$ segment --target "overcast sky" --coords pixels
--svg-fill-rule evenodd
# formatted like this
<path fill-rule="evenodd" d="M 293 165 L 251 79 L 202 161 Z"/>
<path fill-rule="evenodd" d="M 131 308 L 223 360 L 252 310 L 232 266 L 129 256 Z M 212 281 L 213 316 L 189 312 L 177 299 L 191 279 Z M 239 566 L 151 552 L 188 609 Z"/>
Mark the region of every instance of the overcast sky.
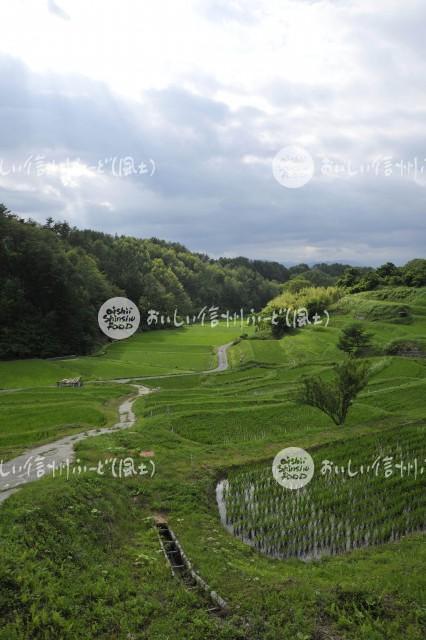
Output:
<path fill-rule="evenodd" d="M 426 85 L 424 76 L 426 7 L 424 0 L 155 0 L 16 0 L 0 3 L 0 201 L 18 214 L 41 221 L 50 216 L 83 227 L 144 237 L 154 236 L 184 243 L 188 248 L 218 256 L 245 256 L 292 262 L 340 261 L 375 265 L 390 260 L 399 264 L 424 255 L 426 199 Z M 314 176 L 301 188 L 286 188 L 274 178 L 271 160 L 287 145 L 301 146 L 314 160 Z"/>

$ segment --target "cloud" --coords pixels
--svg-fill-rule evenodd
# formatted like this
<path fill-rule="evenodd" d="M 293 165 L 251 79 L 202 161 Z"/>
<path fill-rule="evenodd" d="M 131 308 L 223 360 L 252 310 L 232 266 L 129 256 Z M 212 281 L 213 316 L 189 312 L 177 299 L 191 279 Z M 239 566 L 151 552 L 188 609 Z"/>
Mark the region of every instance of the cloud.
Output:
<path fill-rule="evenodd" d="M 198 0 L 197 7 L 201 14 L 209 20 L 216 21 L 220 23 L 225 23 L 228 21 L 234 21 L 238 23 L 251 23 L 255 22 L 261 11 L 261 7 L 255 5 L 248 0 Z"/>
<path fill-rule="evenodd" d="M 96 0 L 90 5 L 62 0 L 74 17 L 46 36 L 47 54 L 32 48 L 38 61 L 35 67 L 22 38 L 16 43 L 6 37 L 4 47 L 9 53 L 0 57 L 0 86 L 3 98 L 0 108 L 0 200 L 17 213 L 40 220 L 50 216 L 81 226 L 145 237 L 153 236 L 179 241 L 193 249 L 217 255 L 245 255 L 291 262 L 324 260 L 376 264 L 391 260 L 399 263 L 422 254 L 425 243 L 426 168 L 425 89 L 421 79 L 426 45 L 414 23 L 424 12 L 421 3 L 410 0 L 403 7 L 394 0 L 378 0 L 373 6 L 353 0 L 334 2 L 259 1 L 253 20 L 253 3 L 194 0 L 179 11 L 163 0 L 149 8 L 129 0 L 127 13 L 114 14 Z M 288 190 L 274 180 L 270 163 L 278 150 L 288 144 L 300 144 L 312 154 L 316 169 L 314 178 L 301 189 Z M 112 167 L 128 166 L 133 158 L 136 171 L 119 178 Z M 48 28 L 40 14 L 30 15 L 40 32 Z M 155 174 L 142 173 L 137 166 L 155 161 Z M 338 170 L 331 176 L 321 174 L 327 160 Z M 93 27 L 100 20 L 98 48 L 94 48 Z M 131 22 L 143 27 L 146 41 L 136 35 Z M 408 37 L 413 26 L 414 44 Z"/>
<path fill-rule="evenodd" d="M 48 0 L 48 8 L 49 12 L 58 17 L 64 20 L 70 20 L 70 16 L 54 1 L 56 0 Z"/>

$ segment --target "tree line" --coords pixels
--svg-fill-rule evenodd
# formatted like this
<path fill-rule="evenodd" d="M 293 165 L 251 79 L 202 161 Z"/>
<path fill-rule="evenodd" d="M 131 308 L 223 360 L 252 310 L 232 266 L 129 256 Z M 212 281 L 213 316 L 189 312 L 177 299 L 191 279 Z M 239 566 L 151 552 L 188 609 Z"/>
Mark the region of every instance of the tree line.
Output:
<path fill-rule="evenodd" d="M 92 230 L 81 230 L 50 218 L 43 224 L 21 218 L 0 204 L 0 358 L 47 357 L 61 355 L 90 353 L 104 339 L 97 324 L 97 312 L 102 303 L 110 297 L 124 295 L 137 303 L 143 319 L 151 308 L 172 317 L 176 308 L 180 316 L 198 314 L 203 307 L 217 306 L 222 311 L 237 312 L 241 309 L 259 311 L 271 300 L 270 306 L 275 306 L 278 294 L 284 294 L 280 302 L 288 302 L 288 297 L 307 288 L 313 293 L 313 300 L 305 301 L 309 307 L 322 308 L 331 301 L 323 294 L 342 289 L 352 292 L 374 288 L 384 284 L 405 284 L 411 286 L 426 285 L 426 260 L 413 260 L 400 268 L 388 262 L 377 269 L 339 264 L 318 263 L 311 267 L 303 263 L 288 268 L 276 261 L 253 260 L 243 257 L 213 259 L 205 254 L 190 251 L 180 243 L 168 242 L 157 238 L 140 239 L 123 235 L 114 235 Z"/>
<path fill-rule="evenodd" d="M 370 267 L 358 267 L 337 263 L 330 264 L 322 263 L 315 264 L 311 267 L 303 263 L 288 268 L 288 279 L 283 288 L 286 293 L 297 293 L 302 290 L 311 287 L 329 287 L 333 286 L 342 287 L 350 293 L 355 293 L 377 289 L 382 286 L 404 286 L 415 287 L 426 286 L 426 260 L 418 258 L 409 261 L 404 266 L 396 266 L 393 262 L 388 262 L 376 268 Z"/>
<path fill-rule="evenodd" d="M 176 308 L 181 318 L 188 314 L 197 314 L 203 307 L 218 306 L 222 312 L 236 312 L 241 308 L 258 310 L 277 294 L 289 276 L 288 270 L 281 263 L 242 258 L 215 260 L 204 254 L 191 252 L 179 243 L 167 242 L 156 238 L 146 239 L 114 235 L 72 227 L 66 222 L 55 222 L 51 217 L 43 224 L 15 216 L 4 205 L 0 205 L 0 358 L 47 357 L 59 355 L 90 353 L 103 339 L 97 323 L 98 308 L 110 297 L 124 295 L 138 304 L 143 319 L 151 308 L 173 316 Z"/>

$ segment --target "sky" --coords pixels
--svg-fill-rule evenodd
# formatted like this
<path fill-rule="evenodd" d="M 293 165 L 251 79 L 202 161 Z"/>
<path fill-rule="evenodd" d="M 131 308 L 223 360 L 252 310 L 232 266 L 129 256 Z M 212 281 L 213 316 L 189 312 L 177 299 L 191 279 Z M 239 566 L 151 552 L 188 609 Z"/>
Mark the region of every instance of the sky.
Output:
<path fill-rule="evenodd" d="M 49 217 L 83 228 L 181 242 L 189 248 L 215 257 L 244 255 L 253 258 L 277 260 L 286 264 L 326 262 L 378 265 L 389 260 L 398 264 L 424 255 L 426 199 L 426 85 L 424 78 L 426 3 L 420 0 L 157 0 L 18 0 L 0 3 L 0 201 L 16 214 L 42 222 Z M 312 170 L 301 187 L 284 178 L 301 170 L 300 158 L 309 158 Z"/>

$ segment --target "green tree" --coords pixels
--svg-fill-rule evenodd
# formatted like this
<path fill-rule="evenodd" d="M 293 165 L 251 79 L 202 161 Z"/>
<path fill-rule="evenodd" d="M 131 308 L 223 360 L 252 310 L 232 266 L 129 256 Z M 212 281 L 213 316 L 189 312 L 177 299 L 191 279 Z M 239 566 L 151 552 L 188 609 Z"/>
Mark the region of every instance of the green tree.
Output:
<path fill-rule="evenodd" d="M 4 208 L 0 208 L 0 357 L 6 358 L 23 357 L 41 357 L 89 352 L 99 339 L 99 329 L 97 321 L 97 310 L 102 302 L 113 295 L 115 290 L 100 271 L 95 261 L 78 248 L 71 248 L 49 228 L 44 228 L 35 223 L 23 221 L 8 213 Z"/>
<path fill-rule="evenodd" d="M 371 340 L 372 334 L 368 333 L 360 323 L 352 323 L 342 329 L 337 346 L 341 350 L 349 354 L 359 355 L 371 345 Z"/>
<path fill-rule="evenodd" d="M 281 338 L 285 333 L 289 333 L 293 328 L 292 319 L 297 311 L 302 311 L 306 310 L 310 319 L 316 314 L 322 315 L 333 304 L 342 297 L 344 291 L 335 287 L 308 287 L 297 293 L 293 293 L 286 291 L 269 301 L 267 305 L 261 310 L 261 328 L 267 330 L 269 329 L 275 338 Z"/>
<path fill-rule="evenodd" d="M 365 361 L 359 361 L 349 356 L 343 363 L 335 366 L 334 371 L 335 376 L 333 380 L 329 382 L 323 379 L 314 377 L 305 377 L 303 380 L 303 388 L 299 399 L 302 403 L 319 409 L 331 418 L 336 425 L 342 425 L 345 421 L 350 407 L 357 396 L 368 383 L 368 377 L 369 367 Z"/>
<path fill-rule="evenodd" d="M 308 281 L 309 281 L 311 286 L 332 286 L 336 282 L 337 278 L 330 275 L 317 268 L 313 268 L 297 276 Z"/>
<path fill-rule="evenodd" d="M 406 285 L 416 287 L 426 286 L 426 259 L 413 259 L 406 264 L 402 269 L 403 275 L 403 280 Z"/>
<path fill-rule="evenodd" d="M 299 275 L 309 270 L 311 268 L 305 263 L 301 263 L 293 266 L 288 269 L 290 276 L 291 277 L 295 277 L 293 276 Z"/>
<path fill-rule="evenodd" d="M 312 285 L 311 281 L 306 278 L 302 276 L 295 276 L 285 283 L 283 287 L 283 292 L 297 293 L 302 290 L 311 287 Z"/>
<path fill-rule="evenodd" d="M 388 262 L 384 264 L 377 268 L 376 273 L 379 277 L 385 279 L 389 277 L 397 275 L 399 270 L 398 269 L 395 264 L 391 262 Z"/>
<path fill-rule="evenodd" d="M 358 281 L 359 277 L 359 271 L 353 267 L 348 267 L 345 271 L 340 277 L 337 282 L 337 286 L 346 287 L 350 287 L 354 285 Z"/>
<path fill-rule="evenodd" d="M 374 271 L 370 271 L 366 275 L 353 285 L 350 289 L 351 293 L 357 293 L 365 291 L 369 291 L 373 290 L 378 287 L 381 281 L 378 275 Z"/>

